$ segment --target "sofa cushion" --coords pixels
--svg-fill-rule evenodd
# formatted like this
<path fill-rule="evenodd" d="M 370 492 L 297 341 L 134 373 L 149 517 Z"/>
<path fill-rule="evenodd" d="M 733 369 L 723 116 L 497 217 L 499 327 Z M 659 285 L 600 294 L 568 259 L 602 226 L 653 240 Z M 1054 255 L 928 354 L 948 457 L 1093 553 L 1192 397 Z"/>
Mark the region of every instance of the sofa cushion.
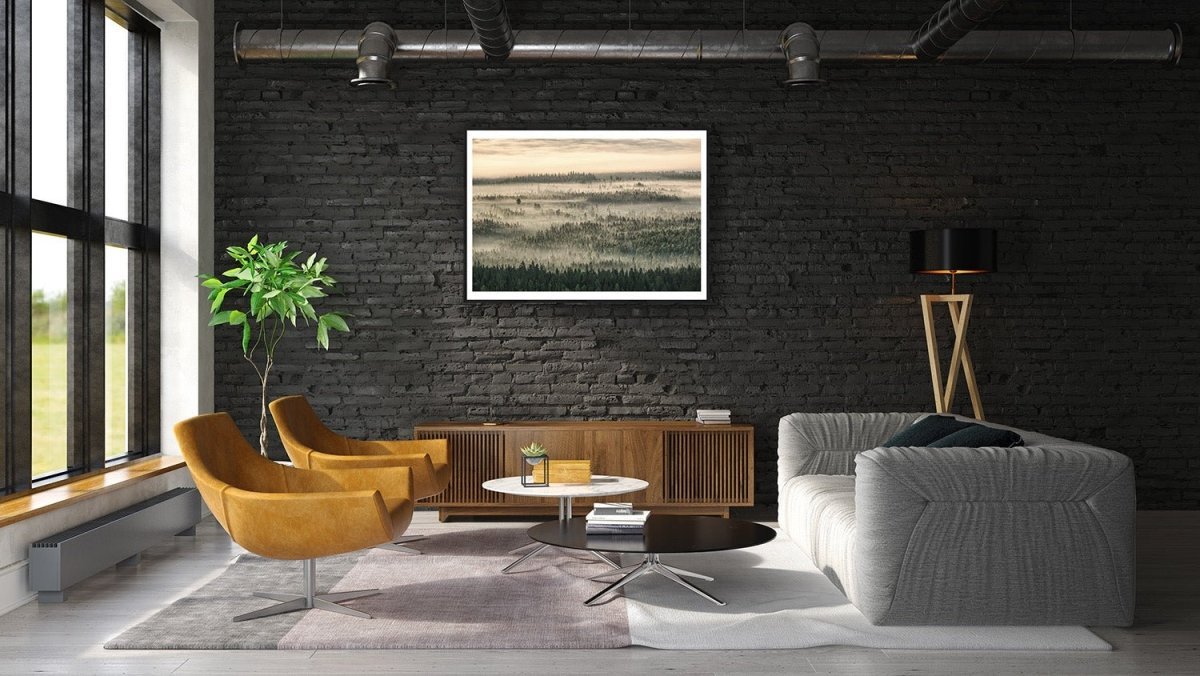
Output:
<path fill-rule="evenodd" d="M 855 455 L 878 446 L 881 442 L 926 414 L 918 413 L 830 413 L 826 414 L 794 413 L 781 418 L 778 429 L 778 485 L 780 492 L 788 480 L 799 475 L 853 475 Z"/>
<path fill-rule="evenodd" d="M 925 446 L 954 432 L 968 427 L 973 424 L 950 416 L 934 415 L 929 415 L 917 421 L 908 427 L 898 432 L 881 444 L 882 447 L 920 447 Z"/>
<path fill-rule="evenodd" d="M 853 476 L 822 475 L 795 476 L 786 483 L 780 497 L 780 525 L 785 534 L 809 555 L 815 565 L 851 599 L 855 597 L 849 586 L 853 585 L 853 561 L 855 534 L 855 480 Z"/>
<path fill-rule="evenodd" d="M 942 448 L 947 447 L 967 447 L 971 448 L 986 447 L 1014 447 L 1022 444 L 1022 437 L 1015 432 L 977 424 L 972 424 L 927 444 L 928 447 Z"/>
<path fill-rule="evenodd" d="M 1038 432 L 999 424 L 989 421 L 982 422 L 963 416 L 954 415 L 955 418 L 961 421 L 974 424 L 982 424 L 987 427 L 1013 431 L 1022 437 L 1022 446 L 1031 447 L 1052 447 L 1086 449 L 1096 449 L 1096 446 L 1082 442 L 1052 436 Z"/>

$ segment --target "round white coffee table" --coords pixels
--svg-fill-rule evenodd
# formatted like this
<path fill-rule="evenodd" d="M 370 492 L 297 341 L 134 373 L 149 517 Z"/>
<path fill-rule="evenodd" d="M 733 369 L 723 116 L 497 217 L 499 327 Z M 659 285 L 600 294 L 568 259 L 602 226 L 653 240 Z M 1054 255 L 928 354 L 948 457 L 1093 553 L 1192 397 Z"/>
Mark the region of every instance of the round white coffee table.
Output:
<path fill-rule="evenodd" d="M 557 498 L 559 502 L 559 521 L 565 521 L 571 518 L 574 498 L 591 498 L 617 495 L 645 490 L 649 485 L 647 481 L 635 478 L 601 475 L 592 475 L 590 484 L 552 484 L 548 486 L 526 487 L 521 485 L 521 477 L 506 477 L 490 480 L 481 484 L 484 489 L 496 492 L 526 497 Z M 529 546 L 538 545 L 533 549 L 504 568 L 502 572 L 507 573 L 524 562 L 552 546 L 536 541 Z M 614 568 L 621 568 L 618 564 L 599 552 L 592 551 L 594 555 Z"/>

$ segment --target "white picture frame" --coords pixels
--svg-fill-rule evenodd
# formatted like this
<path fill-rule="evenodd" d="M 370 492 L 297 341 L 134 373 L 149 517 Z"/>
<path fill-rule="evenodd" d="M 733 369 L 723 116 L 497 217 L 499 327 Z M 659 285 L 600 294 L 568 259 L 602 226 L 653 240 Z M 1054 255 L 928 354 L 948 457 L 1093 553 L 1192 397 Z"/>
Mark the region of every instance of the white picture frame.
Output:
<path fill-rule="evenodd" d="M 707 240 L 707 133 L 702 130 L 587 130 L 583 131 L 477 130 L 466 133 L 466 298 L 470 301 L 697 301 L 708 299 Z"/>

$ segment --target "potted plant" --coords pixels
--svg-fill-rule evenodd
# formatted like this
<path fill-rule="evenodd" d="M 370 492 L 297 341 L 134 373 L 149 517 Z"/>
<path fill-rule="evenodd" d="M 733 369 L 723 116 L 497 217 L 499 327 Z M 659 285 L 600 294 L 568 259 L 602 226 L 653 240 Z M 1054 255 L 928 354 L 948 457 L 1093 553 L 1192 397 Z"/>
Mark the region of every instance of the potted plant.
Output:
<path fill-rule="evenodd" d="M 230 247 L 225 250 L 237 265 L 219 276 L 200 275 L 202 286 L 210 290 L 210 326 L 227 325 L 241 328 L 243 357 L 254 367 L 261 384 L 260 453 L 267 456 L 267 395 L 268 379 L 275 360 L 276 351 L 289 326 L 295 328 L 301 318 L 306 326 L 315 321 L 317 343 L 322 348 L 329 349 L 329 330 L 349 332 L 347 322 L 337 313 L 318 314 L 312 302 L 327 296 L 326 291 L 336 285 L 335 279 L 326 273 L 327 261 L 312 254 L 303 263 L 296 263 L 302 252 L 287 252 L 287 241 L 268 244 L 254 236 L 245 247 Z M 222 309 L 230 292 L 242 301 L 241 309 Z"/>
<path fill-rule="evenodd" d="M 536 467 L 545 461 L 548 456 L 547 449 L 537 442 L 533 442 L 521 448 L 520 450 L 524 457 L 525 462 L 532 467 L 536 474 Z M 548 466 L 543 481 L 537 481 L 533 480 L 524 472 L 522 472 L 522 485 L 527 487 L 544 486 L 548 486 L 549 475 Z"/>

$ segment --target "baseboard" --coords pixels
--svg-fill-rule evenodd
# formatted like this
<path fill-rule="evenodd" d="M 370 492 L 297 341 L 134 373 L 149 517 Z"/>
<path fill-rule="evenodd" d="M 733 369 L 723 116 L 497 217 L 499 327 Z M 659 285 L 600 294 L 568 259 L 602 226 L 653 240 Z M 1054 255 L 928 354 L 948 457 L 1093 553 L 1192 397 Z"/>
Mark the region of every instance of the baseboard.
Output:
<path fill-rule="evenodd" d="M 3 615 L 37 598 L 37 594 L 28 589 L 28 560 L 15 563 L 0 569 L 0 615 Z"/>

